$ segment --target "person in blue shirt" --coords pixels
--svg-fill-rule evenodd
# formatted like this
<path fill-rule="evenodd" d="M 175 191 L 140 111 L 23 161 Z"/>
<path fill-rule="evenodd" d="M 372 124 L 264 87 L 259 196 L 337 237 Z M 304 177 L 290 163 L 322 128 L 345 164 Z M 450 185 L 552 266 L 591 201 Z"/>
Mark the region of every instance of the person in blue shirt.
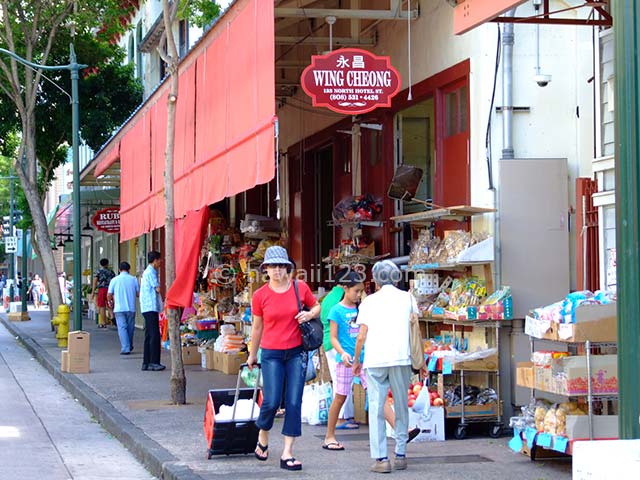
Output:
<path fill-rule="evenodd" d="M 358 312 L 357 306 L 360 300 L 361 295 L 364 290 L 363 278 L 354 271 L 343 275 L 340 282 L 344 290 L 344 295 L 341 301 L 332 307 L 328 315 L 328 319 L 330 323 L 330 336 L 333 349 L 329 354 L 335 353 L 336 365 L 336 378 L 333 385 L 334 391 L 334 398 L 329 411 L 328 424 L 323 448 L 327 450 L 344 450 L 344 446 L 337 441 L 335 433 L 339 413 L 347 397 L 351 391 L 354 378 L 352 370 L 353 358 L 359 327 L 356 323 Z M 360 382 L 366 389 L 366 379 L 364 373 L 360 373 Z"/>
<path fill-rule="evenodd" d="M 140 302 L 141 312 L 145 320 L 145 335 L 142 370 L 160 371 L 165 369 L 166 367 L 160 363 L 160 345 L 159 314 L 162 310 L 162 300 L 160 294 L 160 286 L 158 270 L 161 264 L 161 254 L 157 251 L 150 251 L 147 255 L 148 265 L 142 276 L 140 290 Z"/>
<path fill-rule="evenodd" d="M 111 280 L 108 287 L 108 301 L 113 304 L 113 309 L 117 325 L 121 348 L 120 355 L 129 355 L 133 348 L 133 339 L 135 327 L 136 298 L 139 294 L 139 285 L 137 279 L 129 274 L 130 266 L 128 262 L 123 261 L 119 265 L 120 274 Z"/>

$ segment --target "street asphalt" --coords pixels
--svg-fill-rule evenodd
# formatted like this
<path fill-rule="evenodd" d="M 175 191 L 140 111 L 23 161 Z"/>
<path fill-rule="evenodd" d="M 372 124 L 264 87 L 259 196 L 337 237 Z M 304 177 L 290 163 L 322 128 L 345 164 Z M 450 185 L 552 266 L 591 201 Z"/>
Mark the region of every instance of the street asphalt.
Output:
<path fill-rule="evenodd" d="M 170 405 L 169 397 L 169 371 L 157 372 L 141 371 L 143 332 L 136 330 L 133 355 L 120 356 L 117 331 L 100 329 L 85 320 L 84 329 L 91 333 L 91 373 L 74 375 L 60 372 L 60 350 L 51 331 L 48 311 L 30 311 L 31 322 L 9 322 L 5 314 L 0 314 L 0 320 L 24 345 L 27 349 L 72 395 L 78 399 L 111 434 L 117 438 L 158 478 L 188 480 L 230 477 L 241 479 L 278 479 L 287 477 L 326 479 L 366 479 L 380 476 L 369 472 L 368 428 L 363 424 L 359 430 L 344 432 L 337 437 L 346 446 L 346 451 L 334 452 L 320 449 L 326 427 L 303 425 L 303 435 L 295 444 L 295 455 L 304 465 L 302 472 L 285 472 L 279 468 L 278 459 L 282 445 L 280 420 L 276 420 L 270 443 L 270 460 L 260 463 L 252 456 L 207 457 L 207 447 L 203 430 L 203 419 L 208 389 L 233 388 L 237 377 L 203 369 L 198 365 L 187 365 L 187 406 Z M 392 473 L 393 477 L 461 480 L 468 479 L 569 480 L 571 476 L 571 461 L 541 461 L 531 462 L 529 458 L 508 448 L 508 438 L 491 439 L 481 430 L 464 440 L 409 444 L 407 453 L 409 462 L 409 470 Z M 162 351 L 162 362 L 169 366 L 169 352 Z"/>

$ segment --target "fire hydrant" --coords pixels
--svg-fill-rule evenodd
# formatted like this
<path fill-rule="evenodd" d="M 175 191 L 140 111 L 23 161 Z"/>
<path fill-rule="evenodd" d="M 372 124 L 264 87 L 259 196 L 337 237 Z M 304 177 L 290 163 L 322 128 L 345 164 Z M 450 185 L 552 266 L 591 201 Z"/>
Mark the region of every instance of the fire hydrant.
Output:
<path fill-rule="evenodd" d="M 53 318 L 52 323 L 55 326 L 57 326 L 57 330 L 56 337 L 58 340 L 58 347 L 64 348 L 68 347 L 69 320 L 70 310 L 67 305 L 60 305 L 57 310 L 58 315 Z"/>

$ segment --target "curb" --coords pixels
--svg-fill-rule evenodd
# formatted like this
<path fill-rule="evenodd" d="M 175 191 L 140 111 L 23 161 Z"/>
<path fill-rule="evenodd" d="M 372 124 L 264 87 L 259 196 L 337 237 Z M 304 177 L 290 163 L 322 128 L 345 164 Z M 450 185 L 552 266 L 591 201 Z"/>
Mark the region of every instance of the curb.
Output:
<path fill-rule="evenodd" d="M 87 384 L 81 380 L 75 375 L 61 372 L 57 361 L 42 347 L 28 335 L 15 328 L 12 323 L 7 320 L 4 314 L 0 316 L 0 321 L 13 336 L 17 338 L 20 342 L 54 378 L 86 408 L 106 430 L 116 438 L 155 476 L 163 480 L 204 480 L 156 441 L 152 439 L 116 409 L 113 405 L 98 394 Z"/>

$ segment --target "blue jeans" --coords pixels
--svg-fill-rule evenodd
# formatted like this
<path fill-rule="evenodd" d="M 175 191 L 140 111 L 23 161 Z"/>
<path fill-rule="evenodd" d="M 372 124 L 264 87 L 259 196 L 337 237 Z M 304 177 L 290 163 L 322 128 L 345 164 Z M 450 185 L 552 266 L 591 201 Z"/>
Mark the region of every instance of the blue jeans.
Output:
<path fill-rule="evenodd" d="M 297 437 L 301 435 L 301 410 L 302 398 L 306 368 L 306 353 L 299 347 L 290 349 L 283 350 L 261 349 L 261 359 L 263 382 L 263 399 L 259 416 L 256 422 L 258 428 L 268 431 L 272 428 L 276 413 L 280 405 L 283 394 L 285 413 L 282 435 Z"/>
<path fill-rule="evenodd" d="M 115 317 L 118 329 L 118 333 L 121 345 L 121 353 L 129 353 L 133 347 L 133 339 L 135 327 L 135 312 L 114 312 Z"/>

